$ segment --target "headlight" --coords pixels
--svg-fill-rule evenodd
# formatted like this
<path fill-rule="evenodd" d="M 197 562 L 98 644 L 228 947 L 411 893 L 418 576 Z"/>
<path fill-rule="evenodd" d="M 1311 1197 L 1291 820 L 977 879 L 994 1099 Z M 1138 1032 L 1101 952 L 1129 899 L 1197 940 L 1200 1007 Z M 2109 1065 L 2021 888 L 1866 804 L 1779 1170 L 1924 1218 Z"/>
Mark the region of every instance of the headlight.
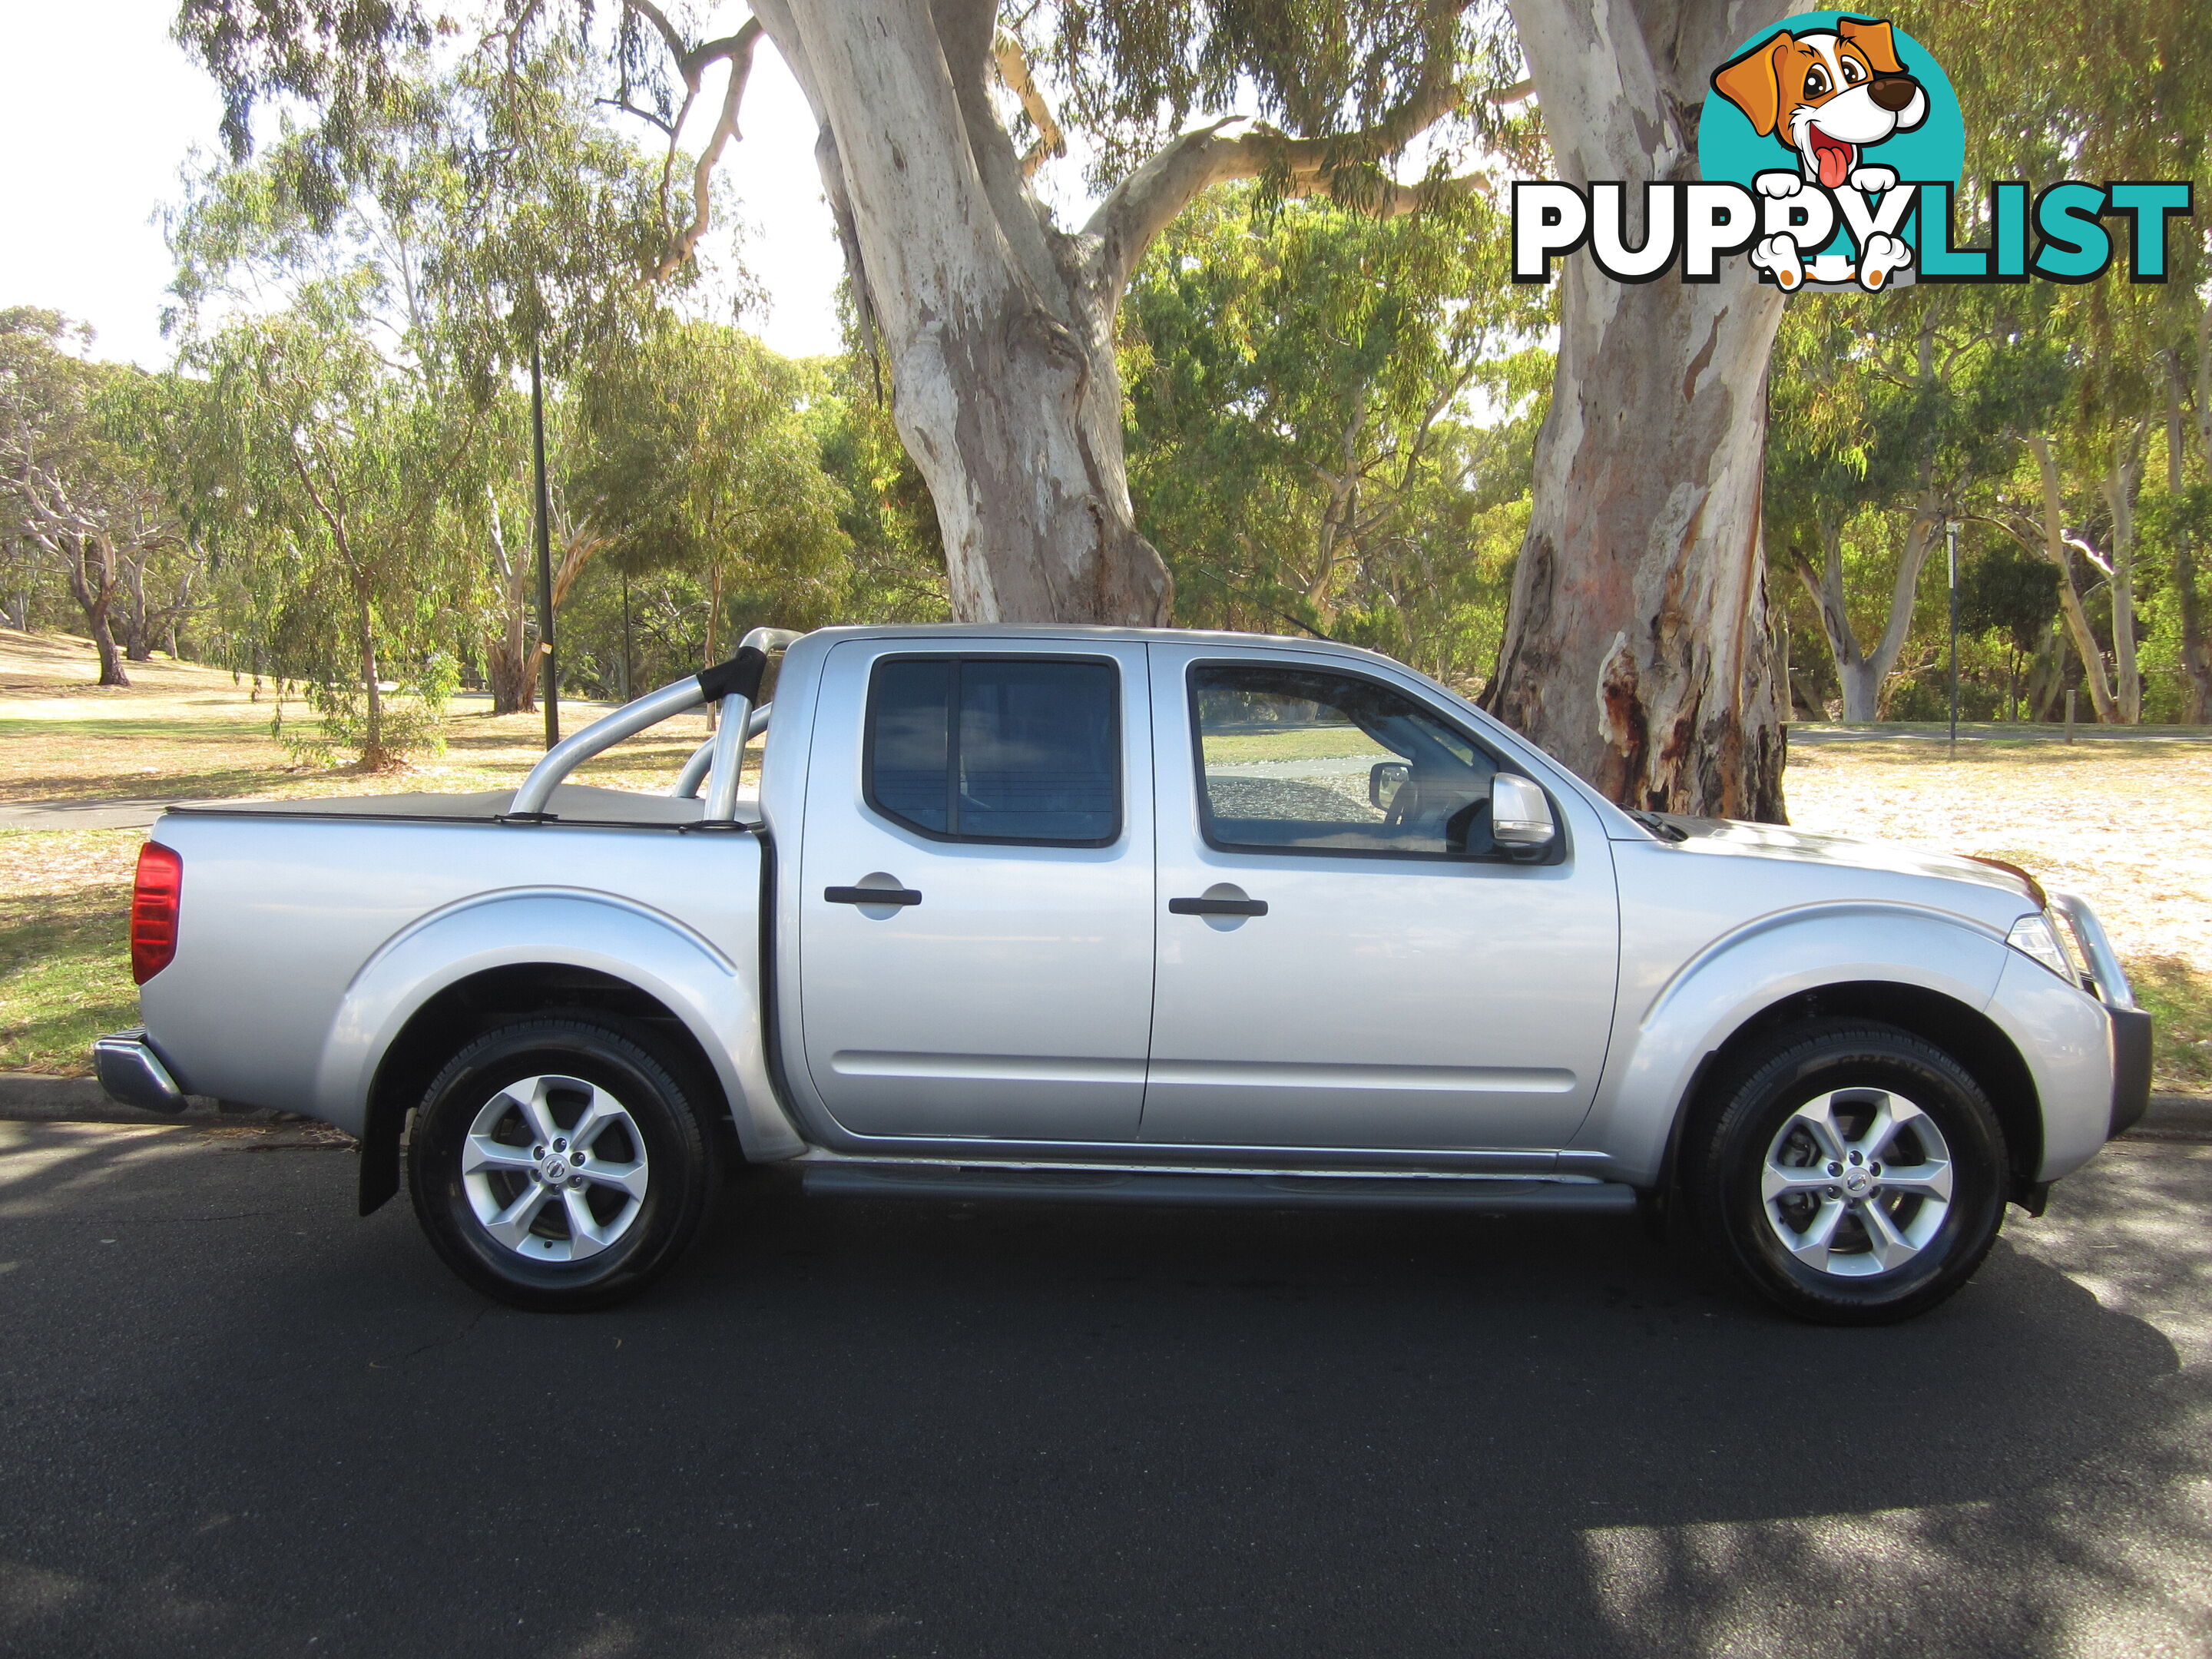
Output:
<path fill-rule="evenodd" d="M 2014 923 L 2007 937 L 2008 945 L 2041 963 L 2051 972 L 2071 983 L 2076 982 L 2073 969 L 2047 916 L 2040 912 L 2022 917 Z"/>

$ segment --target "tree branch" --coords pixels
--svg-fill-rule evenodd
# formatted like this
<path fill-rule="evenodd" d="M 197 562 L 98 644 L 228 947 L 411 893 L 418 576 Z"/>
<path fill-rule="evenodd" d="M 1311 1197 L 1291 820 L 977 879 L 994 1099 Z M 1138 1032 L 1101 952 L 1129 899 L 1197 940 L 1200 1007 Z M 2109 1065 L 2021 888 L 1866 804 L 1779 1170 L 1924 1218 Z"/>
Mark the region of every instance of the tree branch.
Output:
<path fill-rule="evenodd" d="M 647 19 L 659 34 L 671 55 L 681 66 L 689 50 L 682 36 L 659 6 L 651 0 L 624 0 L 625 8 Z"/>
<path fill-rule="evenodd" d="M 712 173 L 729 140 L 738 136 L 738 114 L 762 26 L 757 19 L 750 19 L 736 33 L 678 57 L 690 90 L 676 123 L 678 129 L 697 92 L 698 80 L 708 64 L 725 57 L 729 62 L 729 76 L 720 117 L 694 167 L 693 209 L 690 222 L 672 238 L 653 272 L 654 281 L 666 280 L 694 252 L 710 224 Z M 663 173 L 664 204 L 669 169 L 675 153 L 673 137 Z M 629 0 L 629 3 L 644 7 L 658 20 L 659 15 L 648 0 Z"/>
<path fill-rule="evenodd" d="M 673 144 L 678 134 L 678 126 L 657 113 L 636 105 L 623 97 L 600 97 L 594 100 L 597 104 L 615 108 L 642 120 L 662 132 Z M 665 165 L 663 177 L 664 201 L 668 170 Z"/>
<path fill-rule="evenodd" d="M 1281 180 L 1286 194 L 1308 195 L 1329 188 L 1346 168 L 1376 165 L 1440 120 L 1464 108 L 1468 98 L 1448 56 L 1425 65 L 1420 84 L 1404 103 L 1373 126 L 1354 133 L 1297 139 L 1261 123 L 1233 137 L 1224 132 L 1234 118 L 1183 134 L 1150 158 L 1109 195 L 1085 228 L 1095 284 L 1117 299 L 1146 247 L 1200 193 L 1214 184 L 1266 175 Z M 1488 191 L 1488 179 L 1476 173 L 1413 187 L 1391 183 L 1362 205 L 1384 216 L 1408 212 L 1447 197 Z"/>
<path fill-rule="evenodd" d="M 1001 81 L 1016 96 L 1037 131 L 1037 141 L 1020 161 L 1023 178 L 1030 178 L 1045 159 L 1064 157 L 1067 148 L 1066 139 L 1042 93 L 1036 86 L 1021 44 L 1009 33 L 998 34 L 992 52 Z"/>

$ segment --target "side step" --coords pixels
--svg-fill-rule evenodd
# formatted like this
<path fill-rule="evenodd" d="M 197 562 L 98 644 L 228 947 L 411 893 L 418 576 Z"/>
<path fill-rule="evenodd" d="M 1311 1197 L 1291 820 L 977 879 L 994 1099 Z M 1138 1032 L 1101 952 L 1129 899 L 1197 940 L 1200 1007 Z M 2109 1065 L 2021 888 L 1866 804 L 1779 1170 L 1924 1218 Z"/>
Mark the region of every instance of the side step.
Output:
<path fill-rule="evenodd" d="M 1420 1176 L 1392 1177 L 1035 1169 L 839 1161 L 809 1164 L 804 1168 L 803 1188 L 811 1195 L 920 1198 L 957 1201 L 1013 1199 L 1060 1203 L 1157 1206 L 1442 1210 L 1482 1213 L 1571 1212 L 1586 1214 L 1627 1214 L 1636 1208 L 1636 1191 L 1623 1183 L 1513 1177 Z"/>

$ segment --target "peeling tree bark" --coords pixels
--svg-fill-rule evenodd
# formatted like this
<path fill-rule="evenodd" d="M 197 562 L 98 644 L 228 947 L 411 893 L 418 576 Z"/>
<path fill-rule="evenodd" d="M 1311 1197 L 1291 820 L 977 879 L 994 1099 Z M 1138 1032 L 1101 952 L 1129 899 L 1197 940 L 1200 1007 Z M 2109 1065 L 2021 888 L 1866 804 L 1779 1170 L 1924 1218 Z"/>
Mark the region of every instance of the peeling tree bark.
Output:
<path fill-rule="evenodd" d="M 995 8 L 980 0 L 932 7 L 926 0 L 786 0 L 757 14 L 809 97 L 825 138 L 817 153 L 890 378 L 894 419 L 937 505 L 955 613 L 969 621 L 1156 624 L 1167 621 L 1172 591 L 1164 561 L 1136 530 L 1124 477 L 1121 390 L 1114 359 L 1113 322 L 1120 284 L 1093 249 L 1052 228 L 990 103 Z"/>
<path fill-rule="evenodd" d="M 1783 299 L 1732 260 L 1715 283 L 1616 284 L 1580 258 L 1565 264 L 1561 343 L 1550 413 L 1536 445 L 1534 502 L 1488 706 L 1619 801 L 1635 807 L 1778 821 L 1783 818 L 1783 702 L 1772 668 L 1760 515 L 1767 364 Z M 1788 10 L 1776 0 L 1513 0 L 1512 9 L 1561 177 L 1573 182 L 1695 178 L 1695 128 L 1709 74 L 1743 38 Z"/>
<path fill-rule="evenodd" d="M 1060 231 L 1028 185 L 1036 156 L 1019 155 L 992 105 L 989 84 L 1000 64 L 994 0 L 758 0 L 756 14 L 808 98 L 821 131 L 816 154 L 861 307 L 890 373 L 894 420 L 936 503 L 955 614 L 965 620 L 1164 624 L 1172 590 L 1165 563 L 1136 529 L 1127 487 L 1114 320 L 1130 272 L 1150 243 L 1196 194 L 1215 183 L 1270 173 L 1289 194 L 1326 189 L 1329 167 L 1382 159 L 1460 105 L 1455 64 L 1430 64 L 1407 101 L 1368 131 L 1298 140 L 1256 125 L 1219 123 L 1182 135 L 1137 169 L 1075 234 Z M 1419 206 L 1423 191 L 1393 186 L 1373 207 L 1393 213 Z"/>

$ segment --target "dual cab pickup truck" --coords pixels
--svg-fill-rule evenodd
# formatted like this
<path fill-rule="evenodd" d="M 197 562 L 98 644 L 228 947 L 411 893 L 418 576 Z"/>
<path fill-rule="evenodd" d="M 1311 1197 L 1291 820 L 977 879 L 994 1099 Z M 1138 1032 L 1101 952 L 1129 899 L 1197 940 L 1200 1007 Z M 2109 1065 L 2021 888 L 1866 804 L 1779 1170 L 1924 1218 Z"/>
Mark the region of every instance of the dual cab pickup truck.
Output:
<path fill-rule="evenodd" d="M 1109 629 L 947 626 L 756 632 L 733 660 L 631 703 L 552 750 L 516 794 L 395 796 L 172 809 L 143 851 L 131 927 L 145 1026 L 97 1044 L 99 1073 L 119 1098 L 176 1109 L 188 1092 L 305 1112 L 358 1136 L 364 1214 L 406 1186 L 432 1244 L 483 1292 L 534 1309 L 604 1305 L 648 1285 L 695 1242 L 731 1161 L 795 1163 L 811 1190 L 939 1199 L 1650 1212 L 1692 1223 L 1759 1293 L 1809 1319 L 1871 1323 L 1928 1309 L 1973 1273 L 2011 1201 L 2032 1209 L 2147 1104 L 2149 1029 L 2090 909 L 1990 862 L 1759 825 L 1625 812 L 1455 693 L 1382 657 L 1318 641 Z M 720 702 L 719 728 L 668 797 L 563 784 L 578 761 L 676 712 Z M 757 794 L 739 792 L 744 742 L 764 731 Z"/>

